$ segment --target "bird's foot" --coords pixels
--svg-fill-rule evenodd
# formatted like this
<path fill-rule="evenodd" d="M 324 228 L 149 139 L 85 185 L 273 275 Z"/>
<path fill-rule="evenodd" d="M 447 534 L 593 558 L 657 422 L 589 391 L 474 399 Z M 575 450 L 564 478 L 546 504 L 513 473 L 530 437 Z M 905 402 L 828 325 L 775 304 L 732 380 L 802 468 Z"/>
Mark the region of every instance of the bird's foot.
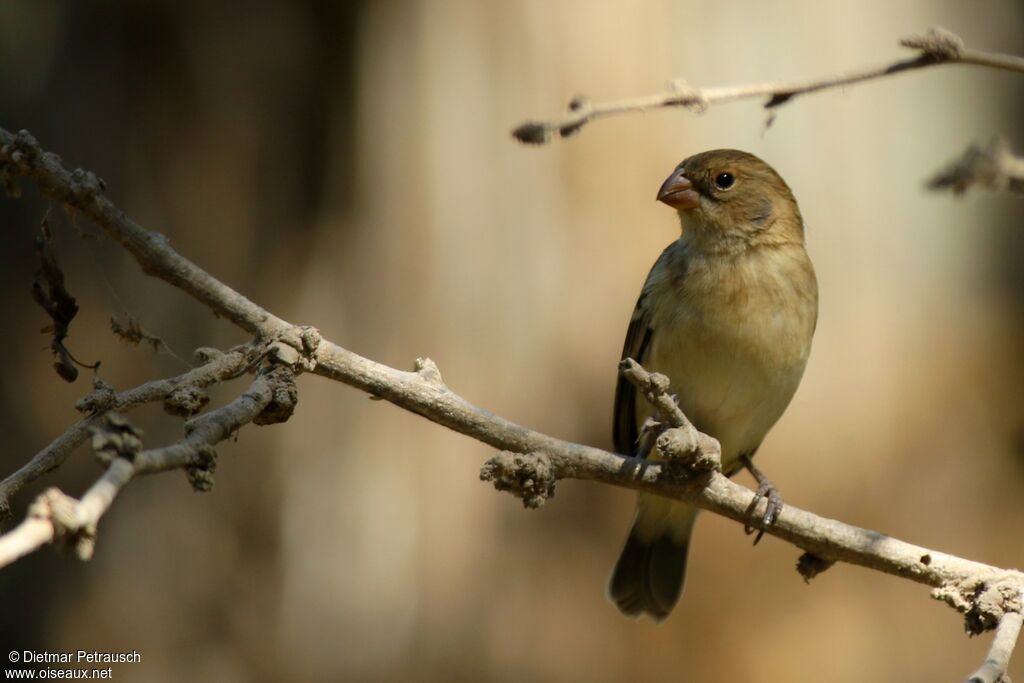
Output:
<path fill-rule="evenodd" d="M 652 417 L 647 417 L 641 426 L 639 432 L 637 439 L 637 446 L 633 456 L 643 459 L 647 459 L 653 451 L 657 438 L 667 429 L 668 425 Z"/>
<path fill-rule="evenodd" d="M 746 514 L 752 520 L 744 525 L 744 532 L 748 535 L 758 532 L 754 540 L 754 546 L 760 541 L 766 530 L 776 522 L 784 506 L 783 500 L 779 491 L 767 476 L 756 467 L 748 456 L 741 456 L 742 463 L 751 473 L 758 483 L 755 495 L 747 509 Z M 762 500 L 766 501 L 765 511 L 759 520 L 753 515 Z"/>
<path fill-rule="evenodd" d="M 744 526 L 744 532 L 748 535 L 758 532 L 754 540 L 754 545 L 758 544 L 767 529 L 775 523 L 784 505 L 781 495 L 776 487 L 769 480 L 759 484 L 754 497 L 747 509 L 747 515 L 753 519 Z M 762 499 L 767 501 L 766 509 L 760 520 L 753 517 L 755 511 Z"/>

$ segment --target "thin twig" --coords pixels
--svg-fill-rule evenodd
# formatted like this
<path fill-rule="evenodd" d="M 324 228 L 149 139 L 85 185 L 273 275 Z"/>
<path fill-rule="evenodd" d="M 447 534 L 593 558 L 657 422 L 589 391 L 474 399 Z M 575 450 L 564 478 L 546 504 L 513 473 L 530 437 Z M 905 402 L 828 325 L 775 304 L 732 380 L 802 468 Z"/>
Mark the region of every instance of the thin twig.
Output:
<path fill-rule="evenodd" d="M 933 176 L 926 184 L 931 190 L 949 190 L 958 195 L 963 193 L 971 187 L 976 186 L 995 191 L 1009 191 L 1017 193 L 1024 193 L 1024 158 L 1014 155 L 1005 139 L 997 137 L 984 146 L 972 145 L 959 157 Z"/>
<path fill-rule="evenodd" d="M 90 559 L 96 525 L 121 490 L 137 475 L 196 466 L 207 469 L 211 467 L 210 450 L 213 445 L 228 438 L 241 427 L 257 418 L 274 397 L 274 386 L 263 374 L 256 378 L 244 394 L 225 406 L 209 412 L 194 420 L 185 439 L 169 446 L 139 452 L 130 459 L 115 457 L 103 474 L 77 502 L 56 489 L 50 489 L 39 496 L 23 522 L 0 538 L 0 568 L 17 559 L 55 540 L 64 539 L 73 543 L 80 558 Z"/>
<path fill-rule="evenodd" d="M 1024 619 L 1024 615 L 1020 612 L 1008 612 L 1002 619 L 997 627 L 993 641 L 985 661 L 970 677 L 966 683 L 1000 683 L 1004 681 L 1008 683 L 1009 679 L 1006 675 L 1010 658 L 1015 647 Z"/>
<path fill-rule="evenodd" d="M 109 411 L 124 411 L 151 402 L 166 401 L 173 396 L 180 395 L 185 399 L 194 399 L 196 392 L 243 372 L 261 352 L 257 346 L 244 346 L 223 353 L 207 349 L 200 350 L 209 359 L 205 364 L 175 377 L 150 381 L 132 389 L 116 393 L 105 383 L 97 382 L 93 392 L 79 402 L 79 409 L 88 414 L 70 427 L 34 456 L 23 466 L 0 482 L 0 519 L 9 514 L 9 499 L 25 485 L 61 465 L 73 451 L 86 441 L 90 432 Z M 181 402 L 175 401 L 168 408 L 173 409 Z"/>
<path fill-rule="evenodd" d="M 573 98 L 565 115 L 548 121 L 528 121 L 514 129 L 511 135 L 521 142 L 529 144 L 542 144 L 550 141 L 553 132 L 567 138 L 591 120 L 603 117 L 658 108 L 681 107 L 700 113 L 712 105 L 754 98 L 767 98 L 764 105 L 766 109 L 772 110 L 801 95 L 878 79 L 907 71 L 947 64 L 961 64 L 987 67 L 1024 73 L 1024 58 L 969 49 L 965 47 L 961 38 L 945 29 L 935 27 L 924 34 L 903 39 L 900 45 L 920 52 L 918 56 L 889 63 L 830 76 L 801 81 L 759 83 L 746 85 L 692 89 L 683 79 L 673 81 L 668 92 L 598 104 L 592 103 L 581 95 Z"/>
<path fill-rule="evenodd" d="M 53 487 L 39 496 L 30 508 L 28 516 L 21 524 L 0 537 L 0 568 L 59 538 L 65 539 L 75 546 L 80 558 L 89 559 L 92 548 L 91 542 L 97 521 L 109 507 L 115 497 L 134 475 L 132 463 L 125 459 L 117 457 L 78 502 Z"/>

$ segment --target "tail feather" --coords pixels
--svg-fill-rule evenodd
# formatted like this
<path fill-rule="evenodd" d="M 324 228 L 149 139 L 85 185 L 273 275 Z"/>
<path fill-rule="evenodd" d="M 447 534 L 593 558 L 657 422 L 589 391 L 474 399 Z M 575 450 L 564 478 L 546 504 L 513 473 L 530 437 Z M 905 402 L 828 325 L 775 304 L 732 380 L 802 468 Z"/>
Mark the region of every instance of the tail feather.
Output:
<path fill-rule="evenodd" d="M 684 582 L 687 560 L 688 538 L 680 540 L 669 533 L 650 539 L 642 537 L 635 523 L 613 571 L 609 585 L 609 596 L 626 616 L 638 617 L 645 613 L 660 622 L 666 618 L 680 598 Z"/>

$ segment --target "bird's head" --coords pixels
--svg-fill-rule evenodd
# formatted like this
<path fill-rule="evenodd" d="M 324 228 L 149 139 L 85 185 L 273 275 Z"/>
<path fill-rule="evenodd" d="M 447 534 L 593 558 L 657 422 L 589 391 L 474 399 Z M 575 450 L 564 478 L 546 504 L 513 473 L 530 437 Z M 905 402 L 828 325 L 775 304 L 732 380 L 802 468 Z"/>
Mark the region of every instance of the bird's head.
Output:
<path fill-rule="evenodd" d="M 696 154 L 681 162 L 660 188 L 656 199 L 678 210 L 684 235 L 712 248 L 743 248 L 754 245 L 792 242 L 803 243 L 803 222 L 797 203 L 789 187 L 773 168 L 754 155 L 737 150 L 719 149 Z"/>

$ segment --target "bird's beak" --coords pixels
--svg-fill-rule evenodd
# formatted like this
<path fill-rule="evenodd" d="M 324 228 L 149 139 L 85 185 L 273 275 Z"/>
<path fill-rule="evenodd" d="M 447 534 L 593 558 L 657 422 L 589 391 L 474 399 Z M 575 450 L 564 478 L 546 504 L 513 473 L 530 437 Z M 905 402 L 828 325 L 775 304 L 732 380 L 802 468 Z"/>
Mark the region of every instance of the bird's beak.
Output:
<path fill-rule="evenodd" d="M 684 174 L 683 169 L 676 169 L 666 180 L 661 187 L 657 195 L 657 200 L 678 210 L 690 209 L 698 206 L 700 197 L 690 181 Z"/>

